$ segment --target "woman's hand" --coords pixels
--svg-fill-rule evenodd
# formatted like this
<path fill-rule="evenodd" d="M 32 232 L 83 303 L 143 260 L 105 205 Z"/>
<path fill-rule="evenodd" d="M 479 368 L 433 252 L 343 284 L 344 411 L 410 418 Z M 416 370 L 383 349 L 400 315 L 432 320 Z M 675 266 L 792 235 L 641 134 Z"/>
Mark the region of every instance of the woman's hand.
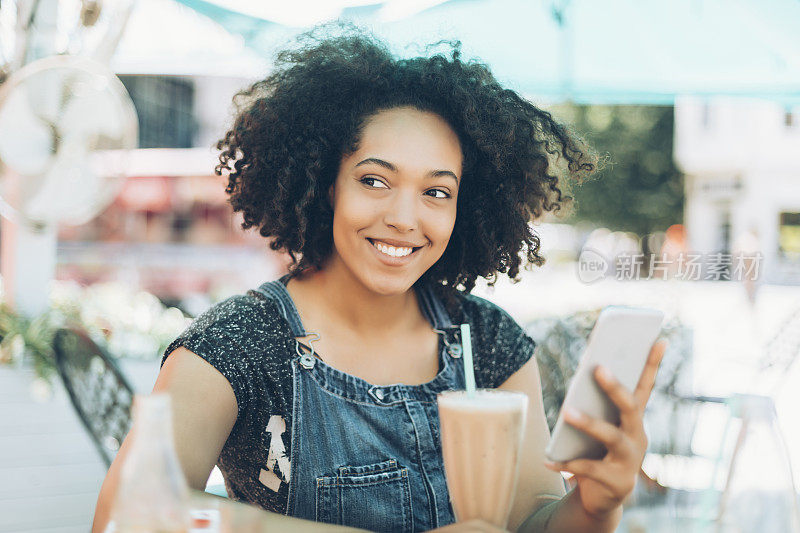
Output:
<path fill-rule="evenodd" d="M 562 463 L 544 462 L 551 470 L 571 472 L 577 482 L 577 491 L 584 509 L 589 515 L 602 520 L 615 511 L 632 491 L 646 451 L 648 443 L 643 424 L 644 410 L 653 387 L 659 366 L 668 342 L 663 339 L 653 345 L 636 389 L 632 394 L 602 367 L 595 369 L 595 379 L 620 411 L 620 425 L 616 426 L 601 420 L 591 418 L 584 414 L 568 410 L 564 412 L 566 422 L 602 442 L 607 447 L 607 454 L 600 460 L 578 459 Z"/>
<path fill-rule="evenodd" d="M 473 519 L 465 522 L 457 522 L 434 530 L 430 530 L 431 532 L 454 533 L 508 533 L 508 530 L 501 528 L 490 523 L 479 519 Z"/>

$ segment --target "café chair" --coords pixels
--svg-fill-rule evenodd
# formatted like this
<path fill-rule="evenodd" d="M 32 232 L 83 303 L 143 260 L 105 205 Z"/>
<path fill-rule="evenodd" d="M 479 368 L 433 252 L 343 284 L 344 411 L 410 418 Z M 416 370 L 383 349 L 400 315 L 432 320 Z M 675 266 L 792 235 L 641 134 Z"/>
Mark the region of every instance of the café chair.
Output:
<path fill-rule="evenodd" d="M 760 382 L 760 388 L 767 391 L 776 396 L 780 393 L 791 375 L 791 370 L 800 356 L 800 307 L 795 307 L 786 317 L 771 338 L 764 344 L 763 355 L 759 359 L 759 366 L 758 370 Z"/>
<path fill-rule="evenodd" d="M 53 341 L 53 347 L 57 369 L 76 412 L 107 467 L 111 464 L 121 444 L 131 425 L 131 412 L 134 390 L 127 378 L 118 367 L 113 357 L 93 340 L 86 331 L 79 327 L 69 326 L 56 331 Z"/>
<path fill-rule="evenodd" d="M 73 326 L 59 329 L 54 336 L 53 346 L 57 368 L 75 410 L 107 467 L 111 464 L 131 426 L 132 421 L 131 410 L 135 390 L 112 356 L 103 348 L 91 339 L 87 332 L 79 327 Z M 207 485 L 205 491 L 216 496 L 227 497 L 227 492 L 223 483 Z"/>

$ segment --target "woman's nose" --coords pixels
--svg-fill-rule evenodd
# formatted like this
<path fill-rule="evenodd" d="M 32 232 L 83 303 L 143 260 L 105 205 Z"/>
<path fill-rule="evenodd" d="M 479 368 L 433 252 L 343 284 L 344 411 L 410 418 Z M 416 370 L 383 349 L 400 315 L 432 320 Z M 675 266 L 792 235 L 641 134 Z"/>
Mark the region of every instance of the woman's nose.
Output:
<path fill-rule="evenodd" d="M 387 208 L 384 218 L 384 222 L 389 226 L 391 226 L 404 233 L 414 229 L 418 226 L 415 199 L 412 194 L 403 194 L 401 193 L 394 196 Z"/>

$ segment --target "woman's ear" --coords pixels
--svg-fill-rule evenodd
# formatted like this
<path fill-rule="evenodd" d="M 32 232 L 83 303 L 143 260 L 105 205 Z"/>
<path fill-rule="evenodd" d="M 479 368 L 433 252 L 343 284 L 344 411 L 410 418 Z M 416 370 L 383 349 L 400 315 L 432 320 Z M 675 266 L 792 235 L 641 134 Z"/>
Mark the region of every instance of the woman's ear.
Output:
<path fill-rule="evenodd" d="M 335 183 L 332 183 L 328 190 L 328 197 L 331 208 L 333 207 L 334 203 Z"/>

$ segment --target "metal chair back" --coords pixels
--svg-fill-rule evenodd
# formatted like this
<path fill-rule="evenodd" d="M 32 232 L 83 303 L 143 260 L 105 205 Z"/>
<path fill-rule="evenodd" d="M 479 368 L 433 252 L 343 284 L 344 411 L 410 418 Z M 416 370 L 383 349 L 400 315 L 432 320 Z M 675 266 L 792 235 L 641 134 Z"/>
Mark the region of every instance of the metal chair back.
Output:
<path fill-rule="evenodd" d="M 106 350 L 93 341 L 86 331 L 79 327 L 72 326 L 59 329 L 54 336 L 53 344 L 56 366 L 75 409 L 106 465 L 109 467 L 131 426 L 131 411 L 134 389 Z"/>
<path fill-rule="evenodd" d="M 784 320 L 776 332 L 764 346 L 764 353 L 759 362 L 759 379 L 761 383 L 761 393 L 776 397 L 782 389 L 790 375 L 791 368 L 800 357 L 800 307 L 793 310 Z"/>

